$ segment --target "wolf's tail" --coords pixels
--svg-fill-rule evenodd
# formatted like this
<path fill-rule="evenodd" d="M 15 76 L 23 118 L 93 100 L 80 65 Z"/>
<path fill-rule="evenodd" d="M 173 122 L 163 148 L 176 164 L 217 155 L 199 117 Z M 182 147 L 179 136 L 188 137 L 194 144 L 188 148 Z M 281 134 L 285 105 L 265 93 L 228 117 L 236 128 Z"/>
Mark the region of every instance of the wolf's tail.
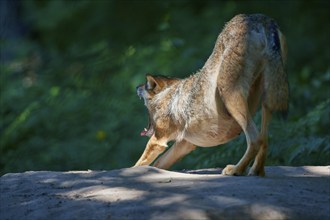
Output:
<path fill-rule="evenodd" d="M 289 94 L 289 88 L 286 70 L 286 56 L 287 52 L 286 41 L 284 35 L 280 31 L 276 23 L 272 20 L 269 24 L 269 26 L 267 29 L 267 63 L 264 75 L 263 103 L 266 107 L 272 111 L 278 111 L 284 113 L 284 115 L 287 115 L 288 108 Z"/>

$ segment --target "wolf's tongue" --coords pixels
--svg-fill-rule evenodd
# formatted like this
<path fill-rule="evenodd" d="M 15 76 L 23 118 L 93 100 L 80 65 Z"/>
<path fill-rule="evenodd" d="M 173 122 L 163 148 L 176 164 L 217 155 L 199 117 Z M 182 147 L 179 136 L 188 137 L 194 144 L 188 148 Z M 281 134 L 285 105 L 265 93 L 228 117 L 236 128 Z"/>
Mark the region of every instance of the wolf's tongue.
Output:
<path fill-rule="evenodd" d="M 147 129 L 145 127 L 143 131 L 141 131 L 140 135 L 142 136 L 146 136 L 147 132 Z"/>

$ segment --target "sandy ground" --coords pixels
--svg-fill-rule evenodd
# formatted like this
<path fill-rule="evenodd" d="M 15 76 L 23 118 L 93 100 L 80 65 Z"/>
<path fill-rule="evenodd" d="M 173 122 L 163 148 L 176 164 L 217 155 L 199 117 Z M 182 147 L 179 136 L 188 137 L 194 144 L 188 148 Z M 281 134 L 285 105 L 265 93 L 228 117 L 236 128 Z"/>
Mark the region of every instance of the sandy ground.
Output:
<path fill-rule="evenodd" d="M 267 177 L 232 177 L 220 175 L 222 169 L 210 169 L 180 172 L 174 172 L 162 170 L 152 167 L 143 167 L 106 171 L 89 171 L 49 172 L 45 171 L 8 174 L 1 177 L 0 200 L 0 219 L 20 220 L 29 219 L 33 220 L 44 219 L 78 220 L 105 219 L 172 219 L 289 219 L 305 219 L 330 220 L 330 166 L 317 167 L 308 166 L 304 167 L 266 167 Z"/>

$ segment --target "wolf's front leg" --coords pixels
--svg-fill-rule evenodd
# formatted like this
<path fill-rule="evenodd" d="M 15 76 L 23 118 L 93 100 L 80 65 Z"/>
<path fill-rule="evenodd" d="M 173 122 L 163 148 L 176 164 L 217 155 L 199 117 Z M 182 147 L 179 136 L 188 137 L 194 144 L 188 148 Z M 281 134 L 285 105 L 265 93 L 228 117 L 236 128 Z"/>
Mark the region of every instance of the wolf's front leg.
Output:
<path fill-rule="evenodd" d="M 175 142 L 173 146 L 160 157 L 159 157 L 153 165 L 154 166 L 158 168 L 165 169 L 169 169 L 175 162 L 179 160 L 192 151 L 195 150 L 196 146 L 189 142 L 185 140 L 183 140 L 179 142 Z"/>
<path fill-rule="evenodd" d="M 134 166 L 134 167 L 146 165 L 149 165 L 166 149 L 167 145 L 167 140 L 161 138 L 161 139 L 155 137 L 155 135 L 153 135 L 149 140 L 145 149 L 142 155 L 135 165 Z"/>

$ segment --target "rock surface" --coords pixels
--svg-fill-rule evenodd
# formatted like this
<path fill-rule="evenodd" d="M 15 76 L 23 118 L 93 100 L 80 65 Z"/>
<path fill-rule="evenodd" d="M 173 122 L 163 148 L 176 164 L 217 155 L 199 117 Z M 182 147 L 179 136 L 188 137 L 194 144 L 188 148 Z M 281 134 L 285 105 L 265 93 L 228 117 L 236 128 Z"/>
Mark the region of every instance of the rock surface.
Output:
<path fill-rule="evenodd" d="M 267 177 L 233 177 L 220 175 L 222 169 L 211 169 L 177 172 L 161 170 L 153 167 L 143 167 L 106 171 L 86 171 L 52 172 L 44 171 L 6 174 L 0 178 L 0 220 L 6 220 L 17 219 L 21 220 L 28 219 L 34 220 L 69 219 L 89 220 L 94 219 L 100 220 L 107 219 L 172 219 L 289 219 L 326 219 L 330 219 L 330 166 L 317 167 L 313 166 L 303 167 L 266 167 Z"/>

